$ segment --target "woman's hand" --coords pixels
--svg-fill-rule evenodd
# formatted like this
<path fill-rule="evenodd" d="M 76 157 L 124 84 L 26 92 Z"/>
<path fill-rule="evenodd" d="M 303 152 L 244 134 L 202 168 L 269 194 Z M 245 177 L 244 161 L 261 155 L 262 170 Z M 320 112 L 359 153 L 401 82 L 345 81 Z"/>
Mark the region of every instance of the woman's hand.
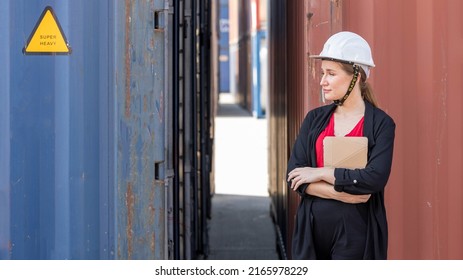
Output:
<path fill-rule="evenodd" d="M 288 175 L 288 182 L 291 182 L 291 189 L 295 191 L 296 190 L 303 184 L 306 183 L 310 183 L 315 182 L 320 180 L 318 175 L 317 172 L 317 168 L 305 167 L 301 167 L 303 168 L 296 168 L 291 171 Z"/>
<path fill-rule="evenodd" d="M 308 183 L 312 183 L 320 181 L 326 181 L 327 183 L 334 184 L 334 168 L 328 168 L 324 167 L 320 168 L 304 167 L 299 167 L 301 168 L 296 168 L 291 171 L 288 175 L 288 182 L 291 182 L 291 189 L 295 191 L 303 184 Z"/>
<path fill-rule="evenodd" d="M 320 182 L 311 183 L 307 189 L 306 188 L 306 193 L 310 195 L 319 197 L 327 199 L 332 199 L 340 201 L 346 203 L 354 204 L 363 203 L 367 202 L 371 196 L 370 194 L 362 195 L 353 195 L 348 193 L 335 191 L 333 186 L 323 181 L 318 181 Z"/>

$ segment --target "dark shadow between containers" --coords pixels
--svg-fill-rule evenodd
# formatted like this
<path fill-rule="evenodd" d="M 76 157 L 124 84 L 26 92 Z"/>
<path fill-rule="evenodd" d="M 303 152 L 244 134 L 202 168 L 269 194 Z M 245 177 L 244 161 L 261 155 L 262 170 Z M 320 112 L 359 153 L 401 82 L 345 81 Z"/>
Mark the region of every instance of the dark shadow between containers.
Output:
<path fill-rule="evenodd" d="M 217 111 L 217 117 L 252 117 L 252 114 L 248 111 L 235 102 L 234 97 L 229 93 L 220 93 L 219 96 Z"/>
<path fill-rule="evenodd" d="M 240 107 L 239 105 L 235 104 L 223 104 L 219 103 L 217 111 L 217 117 L 252 117 L 252 115 L 247 111 Z"/>

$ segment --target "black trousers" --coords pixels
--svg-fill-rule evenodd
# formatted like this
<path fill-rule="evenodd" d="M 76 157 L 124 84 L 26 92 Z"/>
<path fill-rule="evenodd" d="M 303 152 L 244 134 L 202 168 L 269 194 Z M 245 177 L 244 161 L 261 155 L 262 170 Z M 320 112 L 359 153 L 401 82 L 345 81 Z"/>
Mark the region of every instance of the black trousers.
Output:
<path fill-rule="evenodd" d="M 363 259 L 366 244 L 367 226 L 367 219 L 368 212 L 367 205 L 363 203 L 359 204 L 349 204 L 333 200 L 329 200 L 316 197 L 312 205 L 313 223 L 313 239 L 316 256 L 317 259 L 332 259 L 336 260 L 349 259 Z"/>

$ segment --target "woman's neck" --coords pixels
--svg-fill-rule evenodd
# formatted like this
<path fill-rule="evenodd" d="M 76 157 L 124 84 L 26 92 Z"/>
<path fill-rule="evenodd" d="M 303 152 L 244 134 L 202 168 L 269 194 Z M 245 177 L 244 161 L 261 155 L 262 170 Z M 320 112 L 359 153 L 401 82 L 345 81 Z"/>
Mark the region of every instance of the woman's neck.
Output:
<path fill-rule="evenodd" d="M 351 115 L 359 115 L 359 114 L 363 115 L 365 111 L 365 102 L 361 96 L 361 94 L 351 94 L 341 106 L 337 106 L 336 111 L 337 114 L 342 115 L 348 116 Z"/>

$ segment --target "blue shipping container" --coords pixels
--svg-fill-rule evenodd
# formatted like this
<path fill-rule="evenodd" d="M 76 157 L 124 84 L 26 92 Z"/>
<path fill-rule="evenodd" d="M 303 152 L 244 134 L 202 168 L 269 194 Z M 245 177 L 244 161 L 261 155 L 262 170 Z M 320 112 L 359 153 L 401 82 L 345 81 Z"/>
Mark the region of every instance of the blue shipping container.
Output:
<path fill-rule="evenodd" d="M 10 0 L 0 2 L 0 30 L 6 46 L 0 50 L 0 259 L 166 259 L 164 168 L 164 35 L 165 1 L 94 1 Z M 58 24 L 72 50 L 70 54 L 59 55 L 52 53 L 25 55 L 23 50 L 39 22 L 40 16 L 48 8 L 54 12 Z M 53 30 L 53 24 L 42 28 Z"/>
<path fill-rule="evenodd" d="M 219 73 L 219 91 L 227 93 L 230 92 L 230 69 L 229 32 L 229 11 L 228 0 L 221 0 L 219 8 L 219 34 L 220 38 L 219 43 L 219 66 L 220 64 Z"/>

